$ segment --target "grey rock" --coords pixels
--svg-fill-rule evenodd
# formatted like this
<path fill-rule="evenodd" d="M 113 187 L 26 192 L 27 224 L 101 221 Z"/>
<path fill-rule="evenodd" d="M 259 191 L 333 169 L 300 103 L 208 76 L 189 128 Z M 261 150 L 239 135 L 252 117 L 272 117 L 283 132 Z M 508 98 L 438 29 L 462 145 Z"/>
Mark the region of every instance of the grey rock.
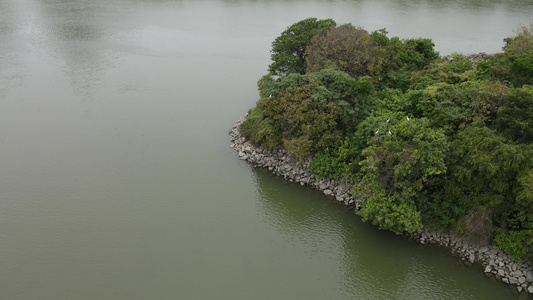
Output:
<path fill-rule="evenodd" d="M 509 282 L 508 278 L 502 278 L 502 282 L 503 282 L 507 284 L 509 284 Z"/>
<path fill-rule="evenodd" d="M 533 294 L 533 285 L 532 285 L 528 287 L 527 290 L 529 293 Z"/>
<path fill-rule="evenodd" d="M 527 272 L 526 276 L 526 280 L 531 283 L 533 283 L 533 271 L 531 270 Z"/>
<path fill-rule="evenodd" d="M 520 277 L 524 276 L 524 275 L 521 270 L 517 270 L 515 271 L 514 271 L 511 273 L 513 277 L 519 278 Z"/>
<path fill-rule="evenodd" d="M 526 281 L 526 278 L 522 276 L 523 277 L 519 277 L 518 280 L 519 283 L 522 284 Z"/>
<path fill-rule="evenodd" d="M 484 246 L 480 248 L 479 251 L 480 253 L 484 253 L 488 251 L 489 251 L 489 247 L 485 246 Z"/>

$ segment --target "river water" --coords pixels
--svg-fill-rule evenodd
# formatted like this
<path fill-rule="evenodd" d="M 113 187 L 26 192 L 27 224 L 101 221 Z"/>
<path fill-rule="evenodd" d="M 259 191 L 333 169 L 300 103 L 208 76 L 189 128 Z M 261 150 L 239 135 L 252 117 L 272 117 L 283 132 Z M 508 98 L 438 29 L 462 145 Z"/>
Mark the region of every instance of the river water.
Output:
<path fill-rule="evenodd" d="M 420 245 L 362 222 L 358 217 L 319 192 L 284 181 L 239 160 L 230 147 L 228 130 L 257 100 L 256 82 L 266 71 L 271 41 L 287 26 L 306 17 L 330 18 L 374 30 L 386 27 L 391 36 L 432 38 L 441 54 L 501 51 L 502 39 L 513 34 L 513 30 L 532 21 L 533 2 L 524 0 L 495 1 L 467 0 L 311 1 L 295 0 L 248 1 L 92 0 L 0 0 L 0 299 L 518 299 L 508 287 L 485 276 L 479 266 L 465 267 L 441 248 Z"/>

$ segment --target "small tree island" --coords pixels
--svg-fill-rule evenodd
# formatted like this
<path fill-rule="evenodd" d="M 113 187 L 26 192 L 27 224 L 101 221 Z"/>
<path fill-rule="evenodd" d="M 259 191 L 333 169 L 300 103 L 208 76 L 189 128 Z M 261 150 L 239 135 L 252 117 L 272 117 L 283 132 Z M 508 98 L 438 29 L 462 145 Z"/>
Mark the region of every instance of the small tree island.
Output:
<path fill-rule="evenodd" d="M 309 163 L 311 172 L 316 175 L 344 181 L 353 185 L 352 195 L 361 200 L 360 215 L 380 228 L 400 233 L 417 231 L 424 227 L 454 232 L 482 243 L 492 243 L 515 258 L 531 262 L 533 254 L 533 25 L 519 29 L 514 37 L 506 38 L 502 53 L 472 57 L 456 54 L 442 57 L 435 51 L 433 42 L 426 38 L 401 39 L 387 36 L 385 29 L 370 32 L 350 24 L 338 25 L 331 19 L 308 18 L 289 26 L 272 44 L 272 63 L 267 74 L 258 81 L 260 99 L 239 127 L 241 135 L 256 146 L 268 149 L 282 148 L 295 160 Z"/>

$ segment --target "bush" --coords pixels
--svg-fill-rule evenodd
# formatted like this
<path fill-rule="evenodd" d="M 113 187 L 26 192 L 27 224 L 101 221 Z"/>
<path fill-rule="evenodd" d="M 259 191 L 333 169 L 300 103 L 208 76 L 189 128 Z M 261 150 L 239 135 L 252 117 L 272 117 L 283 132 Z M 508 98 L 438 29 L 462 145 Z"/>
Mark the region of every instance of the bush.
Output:
<path fill-rule="evenodd" d="M 434 50 L 434 44 L 431 39 L 423 38 L 417 38 L 415 39 L 410 39 L 404 40 L 402 45 L 400 46 L 397 54 L 402 62 L 404 64 L 408 66 L 413 69 L 421 69 L 428 65 L 434 61 L 439 57 L 439 53 Z"/>
<path fill-rule="evenodd" d="M 533 232 L 531 229 L 527 230 L 504 232 L 506 231 L 497 228 L 496 233 L 494 240 L 498 247 L 511 255 L 513 259 L 533 259 Z"/>
<path fill-rule="evenodd" d="M 300 157 L 306 157 L 325 147 L 338 144 L 342 139 L 342 129 L 340 123 L 343 113 L 341 107 L 333 101 L 323 101 L 315 100 L 317 93 L 327 94 L 330 96 L 335 93 L 325 92 L 320 83 L 305 75 L 292 74 L 273 82 L 264 79 L 261 84 L 270 85 L 268 89 L 272 94 L 258 102 L 257 106 L 262 110 L 264 118 L 269 119 L 273 132 L 280 133 L 277 136 L 290 153 Z"/>
<path fill-rule="evenodd" d="M 510 64 L 511 81 L 515 86 L 520 87 L 527 84 L 529 85 L 533 85 L 533 54 L 524 54 L 520 56 Z"/>
<path fill-rule="evenodd" d="M 242 135 L 248 140 L 254 144 L 267 148 L 273 149 L 277 147 L 279 143 L 279 134 L 275 131 L 273 127 L 269 122 L 269 120 L 264 118 L 264 113 L 257 107 L 250 111 L 248 116 L 241 124 L 239 128 Z"/>
<path fill-rule="evenodd" d="M 342 175 L 345 168 L 338 155 L 335 150 L 324 149 L 316 153 L 313 159 L 310 163 L 310 170 L 313 174 L 321 176 L 325 176 L 333 179 L 338 177 Z"/>
<path fill-rule="evenodd" d="M 406 231 L 411 232 L 422 227 L 420 211 L 416 207 L 415 200 L 426 185 L 431 183 L 433 178 L 447 171 L 444 161 L 447 145 L 446 137 L 443 133 L 428 126 L 429 122 L 425 119 L 418 119 L 405 117 L 400 119 L 392 118 L 382 122 L 381 126 L 375 131 L 375 135 L 369 142 L 369 146 L 361 152 L 365 158 L 361 163 L 361 183 L 355 191 L 360 198 L 364 199 L 361 214 L 364 219 L 373 220 L 379 223 L 382 227 L 398 232 Z"/>
<path fill-rule="evenodd" d="M 371 175 L 364 178 L 370 182 L 360 187 L 363 193 L 358 193 L 362 200 L 363 204 L 360 214 L 364 221 L 371 221 L 373 225 L 377 225 L 381 229 L 390 230 L 398 234 L 405 232 L 415 232 L 423 227 L 420 213 L 416 208 L 416 206 L 412 200 L 413 198 L 412 191 L 404 190 L 400 193 L 390 193 L 382 187 L 378 185 Z"/>
<path fill-rule="evenodd" d="M 497 117 L 494 123 L 497 130 L 513 140 L 522 143 L 529 143 L 533 142 L 533 86 L 526 85 L 521 88 L 513 90 L 512 94 L 508 96 L 502 106 L 497 110 Z"/>
<path fill-rule="evenodd" d="M 383 64 L 385 57 L 385 51 L 375 43 L 366 30 L 352 26 L 351 24 L 346 24 L 339 27 L 333 28 L 318 34 L 312 38 L 311 42 L 306 50 L 307 62 L 307 72 L 316 72 L 328 66 L 334 66 L 356 78 L 364 76 L 369 76 L 376 77 L 380 75 L 383 69 Z"/>
<path fill-rule="evenodd" d="M 525 54 L 533 54 L 533 23 L 531 23 L 529 27 L 523 26 L 517 30 L 516 35 L 512 37 L 506 38 L 504 39 L 505 45 L 503 48 L 504 52 L 509 56 L 514 56 L 516 57 Z"/>
<path fill-rule="evenodd" d="M 509 57 L 500 54 L 493 57 L 485 61 L 478 62 L 476 72 L 477 77 L 479 78 L 491 80 L 498 80 L 505 83 L 509 82 L 511 80 L 510 65 L 509 67 L 510 61 Z"/>

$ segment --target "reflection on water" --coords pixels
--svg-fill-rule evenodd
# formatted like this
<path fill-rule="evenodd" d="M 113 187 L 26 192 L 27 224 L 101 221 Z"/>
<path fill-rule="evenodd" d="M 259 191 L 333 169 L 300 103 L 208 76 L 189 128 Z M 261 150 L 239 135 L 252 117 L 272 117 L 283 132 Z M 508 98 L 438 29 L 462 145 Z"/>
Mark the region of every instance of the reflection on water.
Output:
<path fill-rule="evenodd" d="M 265 222 L 272 226 L 290 242 L 303 249 L 301 255 L 315 257 L 326 256 L 333 257 L 341 277 L 337 284 L 347 297 L 362 299 L 505 299 L 513 295 L 509 289 L 502 288 L 503 284 L 494 284 L 482 274 L 479 265 L 471 268 L 462 265 L 444 250 L 436 247 L 419 245 L 393 233 L 379 230 L 375 227 L 363 222 L 351 211 L 318 191 L 286 181 L 269 173 L 266 169 L 256 169 L 256 180 L 262 215 Z"/>
<path fill-rule="evenodd" d="M 100 83 L 101 79 L 118 58 L 118 54 L 108 50 L 115 28 L 108 23 L 114 17 L 113 13 L 97 2 L 87 2 L 80 6 L 70 1 L 55 1 L 51 2 L 36 2 L 24 8 L 35 15 L 33 27 L 39 29 L 36 38 L 40 40 L 48 53 L 59 63 L 59 68 L 65 72 L 65 77 L 71 80 L 71 86 L 76 94 L 87 96 L 94 95 L 96 86 Z M 61 17 L 57 18 L 59 13 Z"/>

